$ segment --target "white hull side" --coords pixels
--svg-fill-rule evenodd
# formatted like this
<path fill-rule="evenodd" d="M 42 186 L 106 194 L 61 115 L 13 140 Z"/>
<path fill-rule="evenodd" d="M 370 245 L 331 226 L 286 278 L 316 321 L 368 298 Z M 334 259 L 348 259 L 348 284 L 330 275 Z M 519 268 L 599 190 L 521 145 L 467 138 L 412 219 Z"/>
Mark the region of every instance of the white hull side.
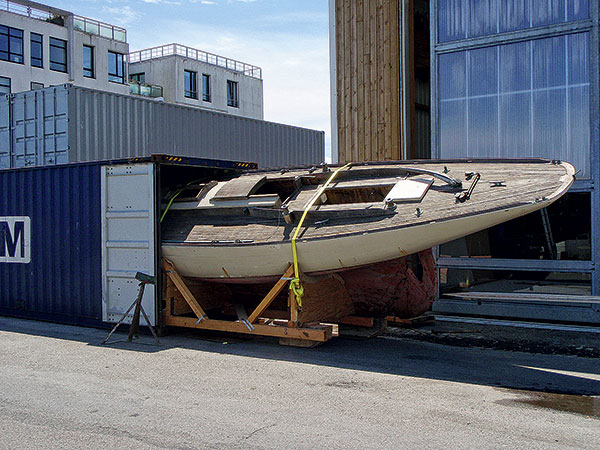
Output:
<path fill-rule="evenodd" d="M 422 225 L 314 240 L 299 240 L 297 243 L 299 266 L 304 273 L 311 273 L 352 268 L 406 256 L 493 226 L 540 209 L 549 205 L 551 201 L 548 200 L 512 208 Z M 219 279 L 237 278 L 243 279 L 281 276 L 292 259 L 291 242 L 278 244 L 217 246 L 204 246 L 163 244 L 162 249 L 163 256 L 172 261 L 180 274 L 187 277 Z"/>

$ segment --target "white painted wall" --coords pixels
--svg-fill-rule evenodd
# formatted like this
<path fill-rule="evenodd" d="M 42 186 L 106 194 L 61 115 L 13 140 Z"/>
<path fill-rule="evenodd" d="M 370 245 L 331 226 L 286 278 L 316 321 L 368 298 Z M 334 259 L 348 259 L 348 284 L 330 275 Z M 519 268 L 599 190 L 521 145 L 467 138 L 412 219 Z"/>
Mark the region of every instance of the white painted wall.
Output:
<path fill-rule="evenodd" d="M 129 44 L 73 30 L 69 24 L 70 20 L 63 26 L 0 10 L 0 24 L 24 30 L 23 47 L 24 64 L 20 64 L 0 60 L 0 76 L 11 78 L 11 92 L 19 92 L 29 90 L 31 82 L 43 83 L 45 87 L 67 83 L 72 83 L 79 86 L 125 94 L 129 92 L 128 84 L 119 84 L 108 81 L 108 50 L 113 51 L 127 55 L 129 51 Z M 68 73 L 54 71 L 49 68 L 49 37 L 61 39 L 68 42 L 67 49 Z M 32 67 L 30 63 L 30 32 L 43 35 L 43 68 Z M 83 78 L 83 44 L 94 46 L 95 53 L 95 79 Z"/>
<path fill-rule="evenodd" d="M 166 102 L 174 103 L 211 109 L 236 115 L 262 120 L 264 116 L 263 93 L 263 84 L 262 80 L 247 76 L 221 67 L 176 55 L 172 55 L 136 63 L 130 64 L 129 70 L 131 74 L 144 72 L 146 83 L 163 86 L 163 95 Z M 186 98 L 184 94 L 184 70 L 189 70 L 197 72 L 197 79 L 198 99 Z M 239 108 L 227 106 L 227 80 L 238 81 L 239 91 Z M 202 73 L 210 75 L 211 79 L 211 102 L 202 101 Z"/>

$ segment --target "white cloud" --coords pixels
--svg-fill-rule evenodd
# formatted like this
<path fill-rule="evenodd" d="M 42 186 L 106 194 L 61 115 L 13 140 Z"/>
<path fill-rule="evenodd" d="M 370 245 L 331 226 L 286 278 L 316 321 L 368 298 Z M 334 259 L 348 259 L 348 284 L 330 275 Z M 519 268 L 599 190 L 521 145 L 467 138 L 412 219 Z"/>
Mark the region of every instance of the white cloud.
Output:
<path fill-rule="evenodd" d="M 169 0 L 142 0 L 142 2 L 152 4 L 156 4 L 175 5 L 181 5 L 181 2 L 177 1 Z"/>
<path fill-rule="evenodd" d="M 137 21 L 142 17 L 141 13 L 135 10 L 129 5 L 117 7 L 104 7 L 102 10 L 110 14 L 114 17 L 113 22 L 121 24 L 126 26 L 131 24 Z"/>

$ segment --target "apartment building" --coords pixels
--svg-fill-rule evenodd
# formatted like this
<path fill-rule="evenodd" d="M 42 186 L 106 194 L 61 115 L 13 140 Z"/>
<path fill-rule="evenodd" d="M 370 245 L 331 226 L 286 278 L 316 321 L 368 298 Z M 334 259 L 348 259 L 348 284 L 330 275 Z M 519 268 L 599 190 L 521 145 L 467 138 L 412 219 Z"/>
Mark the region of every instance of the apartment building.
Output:
<path fill-rule="evenodd" d="M 129 52 L 126 29 L 76 15 L 70 12 L 49 6 L 25 0 L 5 1 L 0 2 L 0 93 L 12 93 L 68 83 L 84 87 L 125 94 L 129 92 L 127 73 L 127 56 Z"/>
<path fill-rule="evenodd" d="M 133 52 L 129 56 L 129 76 L 132 83 L 132 92 L 135 92 L 135 83 L 140 83 L 140 86 L 160 86 L 160 92 L 166 102 L 211 109 L 236 115 L 257 119 L 264 119 L 262 68 L 228 58 L 178 44 L 171 44 Z"/>
<path fill-rule="evenodd" d="M 213 110 L 256 119 L 264 118 L 262 70 L 258 67 L 228 58 L 177 44 L 171 44 L 130 53 L 126 29 L 78 15 L 58 8 L 26 0 L 3 0 L 0 4 L 0 94 L 20 92 L 68 83 L 78 86 L 115 93 L 157 98 L 167 102 Z"/>

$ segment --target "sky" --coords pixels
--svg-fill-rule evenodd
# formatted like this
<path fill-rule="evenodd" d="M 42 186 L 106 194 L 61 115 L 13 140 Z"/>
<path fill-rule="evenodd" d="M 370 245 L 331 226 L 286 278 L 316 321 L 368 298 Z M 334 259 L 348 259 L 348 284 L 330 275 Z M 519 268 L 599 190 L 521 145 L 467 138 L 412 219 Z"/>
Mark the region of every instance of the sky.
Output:
<path fill-rule="evenodd" d="M 328 22 L 328 0 L 49 0 L 44 3 L 82 15 L 126 28 L 131 51 L 172 43 L 178 43 L 262 67 L 263 75 L 265 120 L 326 131 L 326 154 L 330 156 L 330 96 Z"/>

